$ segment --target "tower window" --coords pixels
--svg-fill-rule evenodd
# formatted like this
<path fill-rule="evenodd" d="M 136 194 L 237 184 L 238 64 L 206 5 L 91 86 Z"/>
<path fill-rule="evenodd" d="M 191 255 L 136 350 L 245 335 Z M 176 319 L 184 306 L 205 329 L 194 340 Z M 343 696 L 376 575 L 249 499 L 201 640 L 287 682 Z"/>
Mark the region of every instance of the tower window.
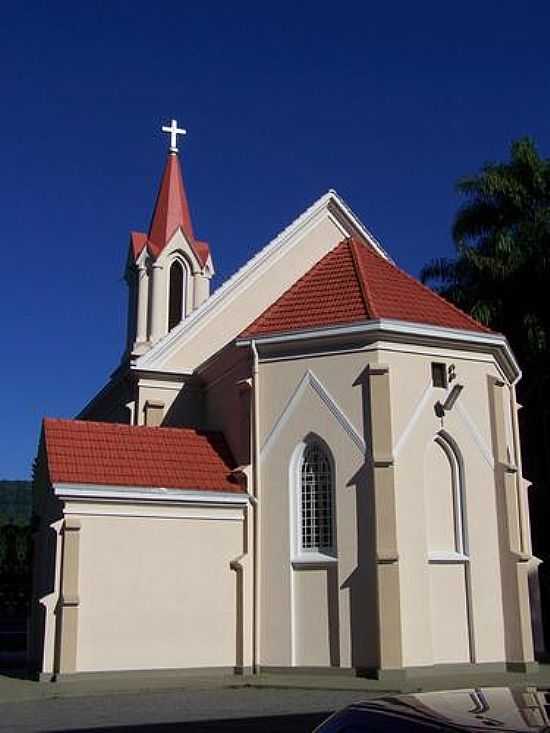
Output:
<path fill-rule="evenodd" d="M 170 268 L 169 283 L 169 306 L 168 329 L 171 330 L 181 321 L 184 315 L 185 277 L 185 273 L 182 264 L 178 261 L 174 261 Z"/>
<path fill-rule="evenodd" d="M 447 368 L 445 363 L 438 363 L 434 362 L 431 364 L 432 378 L 432 382 L 434 387 L 443 388 L 447 388 L 448 384 L 447 379 Z"/>

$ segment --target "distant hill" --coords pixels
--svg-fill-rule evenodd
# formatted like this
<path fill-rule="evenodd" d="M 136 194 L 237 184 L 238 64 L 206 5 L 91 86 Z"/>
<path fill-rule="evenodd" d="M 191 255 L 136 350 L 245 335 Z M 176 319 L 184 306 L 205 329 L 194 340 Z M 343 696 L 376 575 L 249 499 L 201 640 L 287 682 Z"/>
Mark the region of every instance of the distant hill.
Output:
<path fill-rule="evenodd" d="M 31 520 L 32 508 L 32 485 L 31 481 L 22 481 L 0 480 L 0 526 L 8 524 L 15 524 L 20 526 L 29 525 Z"/>

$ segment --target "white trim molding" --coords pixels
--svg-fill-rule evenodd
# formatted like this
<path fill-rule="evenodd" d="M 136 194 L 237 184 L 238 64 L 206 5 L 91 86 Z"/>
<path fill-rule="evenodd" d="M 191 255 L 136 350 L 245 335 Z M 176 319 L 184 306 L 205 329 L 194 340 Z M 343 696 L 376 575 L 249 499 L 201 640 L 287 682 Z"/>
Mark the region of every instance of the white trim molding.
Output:
<path fill-rule="evenodd" d="M 423 412 L 425 407 L 433 396 L 435 389 L 432 385 L 431 381 L 429 381 L 408 422 L 394 446 L 393 451 L 394 460 L 396 460 L 401 450 L 412 433 L 413 429 Z"/>
<path fill-rule="evenodd" d="M 456 405 L 456 409 L 457 413 L 471 434 L 484 459 L 491 468 L 494 469 L 494 460 L 490 449 L 487 445 L 476 425 L 473 419 L 462 403 L 458 402 Z"/>
<path fill-rule="evenodd" d="M 330 448 L 321 437 L 313 433 L 314 436 L 299 443 L 294 451 L 289 464 L 290 501 L 291 503 L 289 516 L 294 525 L 291 546 L 291 558 L 293 565 L 295 561 L 302 564 L 310 563 L 331 562 L 337 559 L 337 548 L 336 499 L 336 467 L 334 457 Z M 326 547 L 313 547 L 309 549 L 303 547 L 303 508 L 302 504 L 304 487 L 302 480 L 302 468 L 306 451 L 313 445 L 319 446 L 330 466 L 330 494 L 329 498 L 330 512 L 330 524 L 332 539 L 331 545 Z"/>
<path fill-rule="evenodd" d="M 449 563 L 456 564 L 466 563 L 470 560 L 469 556 L 459 552 L 433 551 L 428 553 L 428 562 L 432 564 L 442 563 L 445 564 Z"/>
<path fill-rule="evenodd" d="M 207 491 L 183 489 L 171 489 L 151 487 L 121 486 L 69 483 L 53 483 L 54 495 L 61 500 L 80 501 L 130 502 L 147 504 L 154 503 L 175 505 L 217 505 L 221 506 L 234 505 L 244 506 L 249 502 L 250 498 L 248 494 L 242 492 L 236 493 L 217 491 Z"/>
<path fill-rule="evenodd" d="M 320 553 L 315 553 L 306 553 L 295 555 L 291 557 L 291 564 L 294 569 L 297 569 L 311 567 L 324 567 L 338 564 L 338 558 Z"/>
<path fill-rule="evenodd" d="M 366 455 L 366 447 L 363 439 L 352 423 L 335 400 L 321 382 L 311 370 L 307 370 L 265 439 L 261 451 L 261 459 L 265 458 L 280 432 L 285 426 L 296 408 L 306 389 L 311 387 L 361 453 L 362 455 Z"/>
<path fill-rule="evenodd" d="M 461 346 L 480 351 L 489 351 L 493 353 L 510 381 L 515 383 L 521 376 L 521 371 L 505 335 L 494 333 L 486 333 L 403 321 L 395 319 L 377 319 L 357 323 L 273 334 L 253 336 L 258 346 L 273 345 L 337 337 L 370 336 L 374 337 L 381 335 L 387 340 L 402 340 L 404 336 L 414 342 L 433 344 L 435 339 L 441 344 L 453 347 Z M 250 342 L 250 338 L 236 340 L 237 346 L 247 346 Z"/>

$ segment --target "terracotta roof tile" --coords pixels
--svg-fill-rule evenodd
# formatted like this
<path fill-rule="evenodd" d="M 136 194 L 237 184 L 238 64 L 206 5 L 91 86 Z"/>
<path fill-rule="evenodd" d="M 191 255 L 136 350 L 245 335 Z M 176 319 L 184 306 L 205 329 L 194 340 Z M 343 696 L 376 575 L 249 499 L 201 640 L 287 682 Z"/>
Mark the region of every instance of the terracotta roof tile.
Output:
<path fill-rule="evenodd" d="M 76 483 L 89 484 L 241 492 L 243 488 L 231 473 L 235 463 L 222 434 L 218 432 L 181 428 L 141 427 L 88 421 L 44 419 L 43 431 L 50 479 L 52 483 Z"/>
<path fill-rule="evenodd" d="M 346 239 L 329 252 L 254 321 L 241 335 L 245 337 L 355 323 L 384 318 L 472 331 L 491 332 L 487 328 L 389 261 L 368 245 L 353 239 Z"/>

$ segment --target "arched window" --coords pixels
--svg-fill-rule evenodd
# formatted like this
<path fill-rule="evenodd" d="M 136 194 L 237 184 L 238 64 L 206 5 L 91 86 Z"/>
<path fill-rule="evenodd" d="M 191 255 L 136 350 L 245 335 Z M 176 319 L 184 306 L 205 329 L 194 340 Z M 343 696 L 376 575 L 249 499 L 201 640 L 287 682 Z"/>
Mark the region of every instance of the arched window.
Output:
<path fill-rule="evenodd" d="M 314 441 L 305 445 L 299 467 L 299 511 L 300 525 L 298 529 L 299 533 L 299 548 L 304 552 L 334 553 L 335 547 L 334 486 L 334 476 L 332 460 L 320 442 Z"/>
<path fill-rule="evenodd" d="M 175 260 L 170 267 L 169 282 L 169 304 L 168 329 L 171 330 L 181 321 L 184 315 L 184 308 L 185 288 L 186 274 L 182 265 L 178 260 Z"/>

